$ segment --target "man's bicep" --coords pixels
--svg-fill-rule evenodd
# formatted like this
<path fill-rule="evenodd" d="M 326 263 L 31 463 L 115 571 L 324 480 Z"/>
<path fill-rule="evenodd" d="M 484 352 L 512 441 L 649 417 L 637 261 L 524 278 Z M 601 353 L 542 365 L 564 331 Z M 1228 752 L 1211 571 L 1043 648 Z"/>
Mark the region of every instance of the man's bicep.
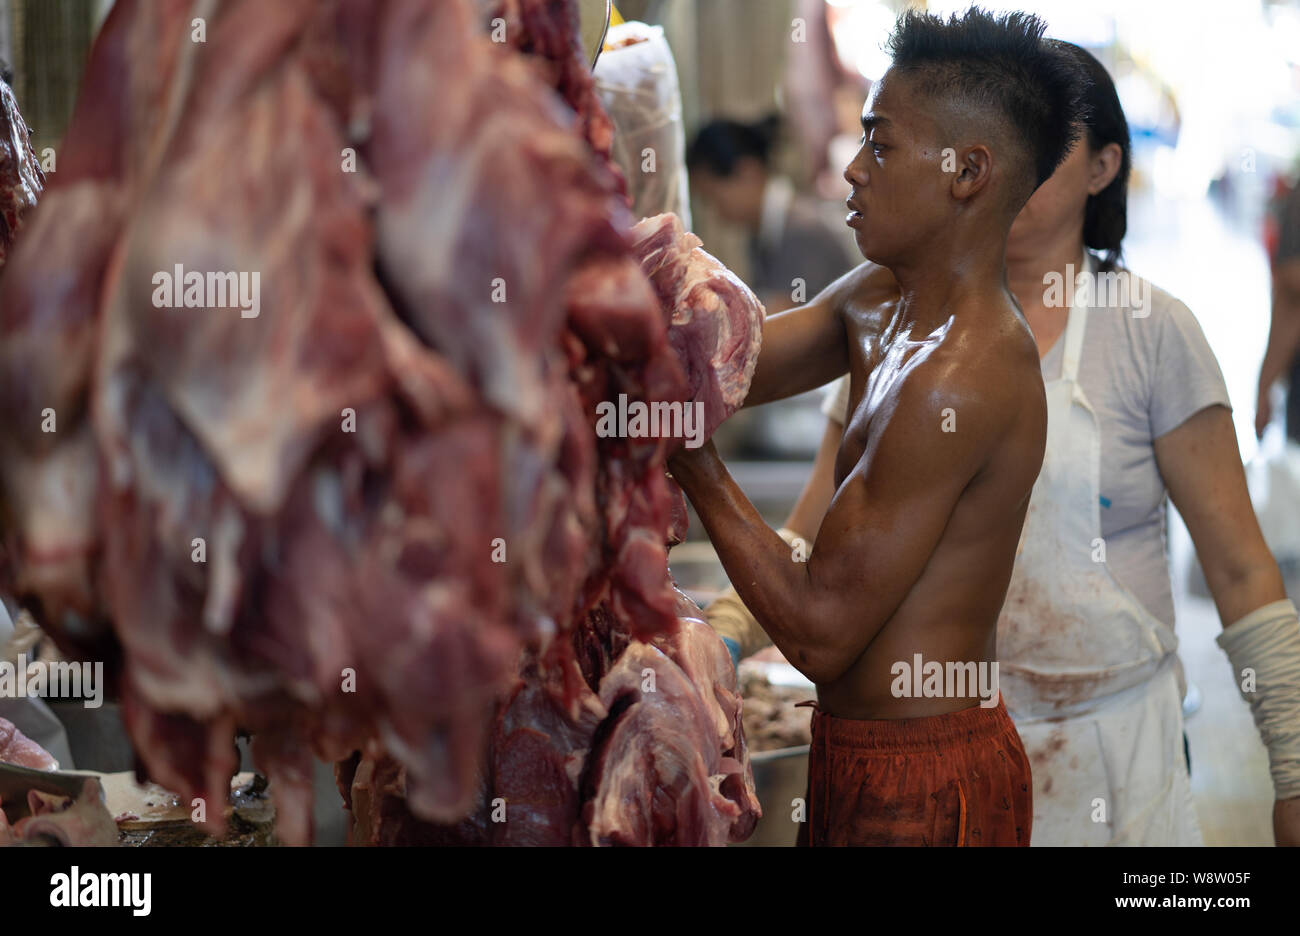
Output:
<path fill-rule="evenodd" d="M 817 388 L 846 373 L 849 365 L 848 341 L 845 326 L 845 311 L 848 307 L 883 303 L 897 296 L 897 286 L 888 270 L 868 262 L 861 264 L 838 278 L 807 303 L 765 318 L 762 348 L 745 406 L 759 405 Z"/>
<path fill-rule="evenodd" d="M 809 302 L 769 316 L 764 320 L 762 346 L 745 405 L 752 406 L 788 397 L 825 384 L 846 371 L 848 366 L 847 346 L 843 325 L 831 286 Z"/>

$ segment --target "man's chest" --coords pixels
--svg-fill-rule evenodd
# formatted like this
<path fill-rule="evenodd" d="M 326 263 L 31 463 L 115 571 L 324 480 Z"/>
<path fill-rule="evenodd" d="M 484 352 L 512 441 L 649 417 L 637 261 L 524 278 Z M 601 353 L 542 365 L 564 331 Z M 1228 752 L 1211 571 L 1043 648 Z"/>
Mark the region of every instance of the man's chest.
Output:
<path fill-rule="evenodd" d="M 850 391 L 845 426 L 835 468 L 836 487 L 862 461 L 874 439 L 882 432 L 897 410 L 898 399 L 907 381 L 916 379 L 915 370 L 926 357 L 924 352 L 937 343 L 931 339 L 915 342 L 904 335 L 883 336 L 856 333 L 850 330 Z"/>

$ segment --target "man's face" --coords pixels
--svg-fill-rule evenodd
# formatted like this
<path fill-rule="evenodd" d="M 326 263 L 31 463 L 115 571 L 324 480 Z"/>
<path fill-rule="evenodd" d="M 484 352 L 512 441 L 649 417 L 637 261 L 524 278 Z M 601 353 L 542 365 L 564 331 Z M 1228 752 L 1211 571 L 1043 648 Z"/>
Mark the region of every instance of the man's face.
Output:
<path fill-rule="evenodd" d="M 956 141 L 942 142 L 932 113 L 933 102 L 911 91 L 909 80 L 891 69 L 872 89 L 861 112 L 865 141 L 843 175 L 852 187 L 847 224 L 854 229 L 857 245 L 863 257 L 886 266 L 915 255 L 934 230 L 950 218 L 950 185 L 956 174 L 950 164 L 945 172 L 943 148 L 956 145 Z"/>

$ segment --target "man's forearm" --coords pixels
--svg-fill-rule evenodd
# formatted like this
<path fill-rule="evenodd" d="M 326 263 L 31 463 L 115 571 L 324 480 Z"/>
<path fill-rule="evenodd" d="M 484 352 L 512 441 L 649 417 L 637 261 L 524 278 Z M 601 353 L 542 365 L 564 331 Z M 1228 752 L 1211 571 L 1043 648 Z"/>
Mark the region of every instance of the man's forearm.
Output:
<path fill-rule="evenodd" d="M 776 532 L 769 528 L 715 455 L 696 457 L 672 467 L 673 473 L 692 503 L 732 583 L 751 613 L 790 662 L 801 669 L 815 662 L 818 640 L 810 627 L 807 612 L 812 590 L 805 562 L 797 561 L 793 550 Z"/>
<path fill-rule="evenodd" d="M 808 552 L 834 493 L 834 464 L 842 433 L 841 423 L 828 419 L 826 431 L 811 473 L 783 528 L 776 533 L 794 550 L 797 538 L 804 540 L 803 551 Z M 727 642 L 737 661 L 772 644 L 772 640 L 745 604 L 733 585 L 706 608 L 709 623 Z"/>
<path fill-rule="evenodd" d="M 746 606 L 733 585 L 708 604 L 705 610 L 707 622 L 724 640 L 733 654 L 734 662 L 738 665 L 741 660 L 773 645 L 773 641 Z M 782 528 L 776 532 L 791 548 L 795 548 L 795 541 L 801 539 L 806 540 L 803 549 L 807 550 L 807 539 L 789 528 Z"/>

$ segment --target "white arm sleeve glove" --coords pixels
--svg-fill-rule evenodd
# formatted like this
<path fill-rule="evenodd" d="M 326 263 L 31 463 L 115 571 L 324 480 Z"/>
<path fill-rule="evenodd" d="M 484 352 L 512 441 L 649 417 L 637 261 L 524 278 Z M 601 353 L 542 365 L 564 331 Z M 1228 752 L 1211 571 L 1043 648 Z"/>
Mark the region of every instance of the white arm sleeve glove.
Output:
<path fill-rule="evenodd" d="M 1262 606 L 1224 629 L 1216 641 L 1227 652 L 1239 690 L 1249 705 L 1259 733 L 1269 753 L 1271 772 L 1277 800 L 1300 797 L 1300 619 L 1293 601 L 1285 599 Z"/>

